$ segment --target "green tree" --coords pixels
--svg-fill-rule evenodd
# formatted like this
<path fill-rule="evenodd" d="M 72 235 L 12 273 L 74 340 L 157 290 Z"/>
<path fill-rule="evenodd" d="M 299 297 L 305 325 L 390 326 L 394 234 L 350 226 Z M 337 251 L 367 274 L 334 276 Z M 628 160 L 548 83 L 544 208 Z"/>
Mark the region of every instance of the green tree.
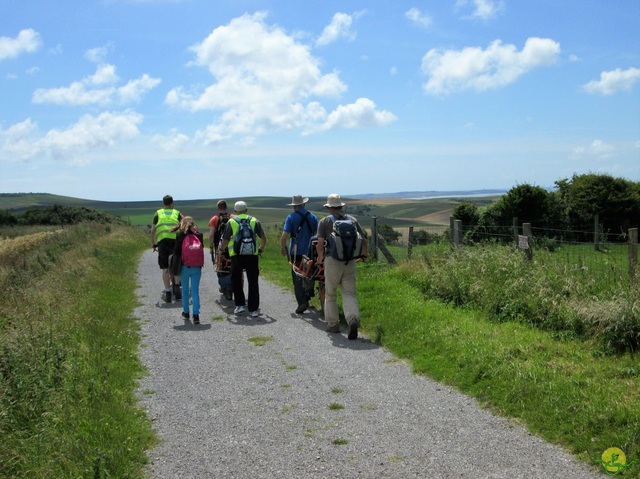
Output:
<path fill-rule="evenodd" d="M 18 220 L 17 219 L 10 211 L 6 210 L 0 210 L 0 225 L 7 225 L 12 226 L 16 224 L 17 224 Z"/>
<path fill-rule="evenodd" d="M 393 229 L 389 224 L 383 224 L 378 227 L 378 234 L 382 236 L 384 240 L 388 243 L 392 243 L 397 241 L 402 234 Z"/>
<path fill-rule="evenodd" d="M 640 182 L 635 182 L 622 178 L 616 178 L 609 175 L 589 173 L 581 175 L 575 175 L 570 179 L 563 179 L 555 182 L 557 189 L 556 195 L 561 205 L 568 229 L 582 231 L 592 231 L 595 214 L 599 215 L 599 221 L 605 232 L 609 231 L 626 234 L 629 228 L 640 226 Z M 621 241 L 626 238 L 621 236 Z"/>

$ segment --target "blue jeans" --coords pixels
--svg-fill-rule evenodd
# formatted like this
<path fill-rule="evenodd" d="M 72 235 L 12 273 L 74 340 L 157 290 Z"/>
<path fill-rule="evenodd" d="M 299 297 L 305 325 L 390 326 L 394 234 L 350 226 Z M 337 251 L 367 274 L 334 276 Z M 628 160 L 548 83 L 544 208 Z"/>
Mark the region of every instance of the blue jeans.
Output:
<path fill-rule="evenodd" d="M 191 296 L 193 303 L 193 315 L 199 315 L 200 311 L 199 286 L 202 272 L 202 267 L 190 267 L 182 265 L 180 276 L 182 291 L 182 296 L 183 312 L 189 313 L 189 297 Z"/>

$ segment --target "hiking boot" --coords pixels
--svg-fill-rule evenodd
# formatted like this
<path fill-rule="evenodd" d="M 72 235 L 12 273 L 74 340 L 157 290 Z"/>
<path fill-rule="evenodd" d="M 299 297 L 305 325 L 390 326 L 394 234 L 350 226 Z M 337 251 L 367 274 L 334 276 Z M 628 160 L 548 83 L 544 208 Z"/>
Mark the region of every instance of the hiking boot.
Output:
<path fill-rule="evenodd" d="M 172 294 L 170 290 L 168 290 L 164 292 L 164 301 L 167 303 L 171 303 Z"/>
<path fill-rule="evenodd" d="M 250 316 L 253 318 L 255 318 L 259 317 L 259 312 L 256 310 L 250 312 Z"/>
<path fill-rule="evenodd" d="M 234 314 L 243 314 L 245 311 L 245 307 L 243 306 L 236 306 L 234 310 Z"/>
<path fill-rule="evenodd" d="M 225 299 L 230 301 L 233 300 L 233 293 L 232 289 L 227 288 L 224 294 L 225 298 Z"/>
<path fill-rule="evenodd" d="M 308 302 L 306 302 L 301 304 L 300 304 L 295 311 L 296 314 L 301 314 L 305 312 L 308 308 L 309 307 Z"/>
<path fill-rule="evenodd" d="M 334 324 L 336 325 L 328 325 L 325 331 L 328 333 L 340 333 L 340 329 L 338 324 Z"/>
<path fill-rule="evenodd" d="M 176 301 L 180 301 L 182 298 L 182 292 L 181 287 L 180 285 L 176 285 L 174 284 L 172 288 L 173 290 L 173 294 L 175 298 Z"/>
<path fill-rule="evenodd" d="M 352 322 L 354 323 L 351 323 L 348 335 L 348 340 L 353 340 L 357 339 L 358 335 L 358 323 L 356 322 Z"/>
<path fill-rule="evenodd" d="M 190 315 L 188 312 L 182 312 L 181 314 L 184 319 L 187 320 L 189 319 Z"/>
<path fill-rule="evenodd" d="M 193 317 L 193 324 L 200 324 L 199 314 L 198 316 L 198 314 L 194 314 Z"/>

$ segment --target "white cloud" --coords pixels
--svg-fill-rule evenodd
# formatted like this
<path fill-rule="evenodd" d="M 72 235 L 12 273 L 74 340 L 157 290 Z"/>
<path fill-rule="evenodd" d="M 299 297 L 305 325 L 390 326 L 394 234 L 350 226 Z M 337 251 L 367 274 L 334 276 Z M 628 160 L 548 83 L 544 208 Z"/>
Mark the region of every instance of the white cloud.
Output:
<path fill-rule="evenodd" d="M 414 23 L 418 25 L 423 27 L 427 27 L 431 26 L 432 22 L 432 18 L 428 15 L 422 12 L 416 8 L 412 8 L 405 13 L 405 17 Z"/>
<path fill-rule="evenodd" d="M 16 124 L 5 130 L 0 129 L 0 161 L 27 161 L 44 156 L 74 162 L 85 161 L 79 156 L 91 150 L 115 146 L 119 142 L 133 139 L 139 135 L 138 125 L 142 120 L 142 115 L 131 111 L 119 113 L 104 112 L 96 116 L 88 115 L 81 117 L 79 121 L 64 130 L 52 129 L 42 136 L 38 130 L 37 125 L 29 119 Z"/>
<path fill-rule="evenodd" d="M 172 129 L 169 135 L 155 135 L 152 139 L 152 141 L 165 151 L 173 152 L 174 151 L 179 151 L 189 144 L 190 141 L 188 136 L 182 133 L 178 133 L 177 129 Z"/>
<path fill-rule="evenodd" d="M 456 4 L 456 8 L 461 9 L 470 4 L 474 7 L 471 17 L 479 18 L 483 20 L 488 20 L 493 18 L 504 9 L 504 2 L 501 0 L 457 0 Z"/>
<path fill-rule="evenodd" d="M 102 47 L 99 47 L 87 50 L 84 55 L 86 59 L 94 63 L 100 64 L 105 62 L 107 56 L 111 47 L 111 43 Z"/>
<path fill-rule="evenodd" d="M 602 72 L 600 76 L 600 80 L 594 80 L 584 85 L 583 88 L 587 93 L 594 94 L 610 95 L 622 91 L 630 91 L 640 79 L 640 68 L 630 68 L 626 70 L 619 69 Z"/>
<path fill-rule="evenodd" d="M 354 103 L 347 105 L 339 106 L 336 110 L 329 114 L 321 129 L 325 130 L 341 128 L 351 128 L 372 127 L 384 125 L 392 122 L 397 119 L 391 112 L 376 110 L 376 104 L 367 98 L 360 98 Z"/>
<path fill-rule="evenodd" d="M 615 155 L 616 149 L 613 145 L 608 144 L 596 138 L 588 147 L 580 146 L 575 148 L 570 156 L 571 159 L 577 160 L 588 157 L 599 159 L 608 159 Z"/>
<path fill-rule="evenodd" d="M 22 29 L 16 38 L 6 37 L 0 37 L 0 61 L 7 59 L 16 57 L 23 53 L 32 53 L 36 51 L 41 47 L 42 43 L 39 33 L 32 29 Z"/>
<path fill-rule="evenodd" d="M 323 46 L 334 42 L 341 38 L 345 38 L 350 41 L 355 40 L 356 34 L 350 30 L 353 22 L 352 16 L 344 13 L 336 13 L 333 17 L 332 21 L 329 25 L 325 27 L 322 33 L 316 42 L 317 45 Z"/>
<path fill-rule="evenodd" d="M 436 49 L 429 50 L 422 60 L 422 71 L 430 78 L 423 86 L 426 92 L 432 94 L 444 94 L 471 89 L 478 91 L 483 91 L 500 87 L 514 82 L 522 75 L 535 68 L 549 66 L 557 60 L 560 52 L 560 45 L 551 39 L 535 38 L 528 38 L 523 49 L 519 52 L 514 45 L 505 45 L 499 40 L 494 41 L 484 50 L 479 47 L 470 47 L 459 50 L 448 50 L 444 51 Z"/>
<path fill-rule="evenodd" d="M 338 99 L 347 89 L 336 71 L 323 74 L 319 67 L 320 61 L 311 55 L 309 46 L 299 42 L 280 28 L 266 25 L 264 12 L 251 15 L 247 14 L 232 20 L 229 24 L 214 29 L 208 37 L 191 48 L 195 55 L 194 65 L 207 67 L 215 79 L 214 83 L 199 91 L 188 90 L 180 86 L 171 90 L 165 98 L 166 104 L 191 111 L 212 110 L 221 112 L 216 121 L 196 133 L 196 139 L 208 144 L 228 140 L 235 136 L 248 138 L 252 142 L 256 136 L 272 130 L 291 130 L 298 129 L 306 133 L 323 129 L 320 125 L 327 121 L 327 113 L 318 100 L 324 98 Z M 385 116 L 387 112 L 374 112 Z"/>
<path fill-rule="evenodd" d="M 34 91 L 32 98 L 33 103 L 51 103 L 61 105 L 106 105 L 118 102 L 122 104 L 139 101 L 145 93 L 159 84 L 161 80 L 152 78 L 145 74 L 139 78 L 128 82 L 125 86 L 119 87 L 114 86 L 119 80 L 115 66 L 109 64 L 97 65 L 96 72 L 80 81 L 73 82 L 67 87 L 45 89 L 41 88 Z"/>

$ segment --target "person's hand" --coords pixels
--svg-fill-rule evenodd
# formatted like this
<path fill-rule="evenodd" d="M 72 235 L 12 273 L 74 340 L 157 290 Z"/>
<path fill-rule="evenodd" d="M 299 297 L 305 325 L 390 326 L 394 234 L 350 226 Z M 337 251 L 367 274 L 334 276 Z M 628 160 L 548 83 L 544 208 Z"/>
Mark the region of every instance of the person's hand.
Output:
<path fill-rule="evenodd" d="M 286 256 L 287 255 L 287 251 L 286 247 L 281 247 L 281 254 L 282 256 Z"/>

